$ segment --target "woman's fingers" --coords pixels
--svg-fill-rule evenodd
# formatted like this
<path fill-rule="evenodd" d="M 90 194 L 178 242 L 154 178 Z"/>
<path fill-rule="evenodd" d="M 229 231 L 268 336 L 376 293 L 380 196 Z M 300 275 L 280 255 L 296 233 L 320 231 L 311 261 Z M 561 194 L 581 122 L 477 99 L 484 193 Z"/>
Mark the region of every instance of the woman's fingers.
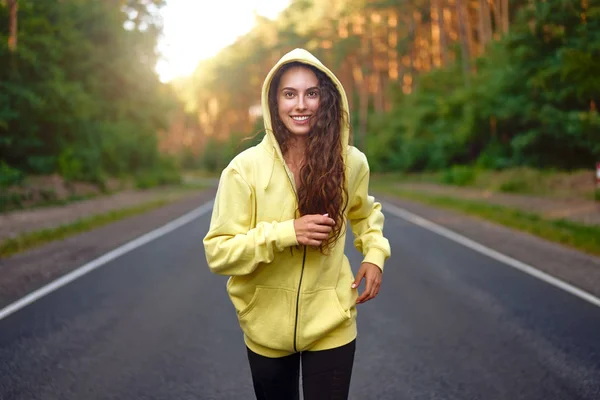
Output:
<path fill-rule="evenodd" d="M 328 233 L 329 233 L 332 231 L 332 227 L 328 225 L 321 225 L 315 224 L 311 226 L 313 232 Z"/>
<path fill-rule="evenodd" d="M 315 246 L 316 247 L 320 246 L 323 241 L 327 239 L 329 235 L 328 234 L 309 232 L 304 236 L 303 236 L 301 240 L 299 240 L 299 243 L 303 245 L 311 246 Z"/>
<path fill-rule="evenodd" d="M 365 289 L 363 293 L 359 296 L 357 300 L 357 304 L 363 303 L 370 300 L 374 298 L 378 295 L 380 289 L 381 281 L 381 272 L 377 266 L 373 264 L 369 263 L 363 263 L 359 269 L 358 276 L 364 276 L 366 278 Z M 357 286 L 355 281 L 355 285 L 353 285 L 353 288 Z"/>
<path fill-rule="evenodd" d="M 324 215 L 313 215 L 312 221 L 317 224 L 322 225 L 332 226 L 335 225 L 335 221 L 326 214 Z"/>
<path fill-rule="evenodd" d="M 326 240 L 329 236 L 329 232 L 321 233 L 323 232 L 311 232 L 309 236 L 310 236 L 311 239 L 320 240 Z"/>
<path fill-rule="evenodd" d="M 368 301 L 374 298 L 378 295 L 380 285 L 373 280 L 367 280 L 366 282 L 366 286 L 365 290 L 357 300 L 357 304 L 363 303 Z"/>
<path fill-rule="evenodd" d="M 364 302 L 370 300 L 373 286 L 373 283 L 372 279 L 371 279 L 366 278 L 366 285 L 365 289 L 362 294 L 361 294 L 357 300 L 357 304 L 363 303 Z"/>
<path fill-rule="evenodd" d="M 326 214 L 324 215 L 313 214 L 315 215 L 306 215 L 294 221 L 294 226 L 299 244 L 309 246 L 317 247 L 321 246 L 322 242 L 328 239 L 333 229 L 332 227 L 335 225 L 335 221 Z"/>

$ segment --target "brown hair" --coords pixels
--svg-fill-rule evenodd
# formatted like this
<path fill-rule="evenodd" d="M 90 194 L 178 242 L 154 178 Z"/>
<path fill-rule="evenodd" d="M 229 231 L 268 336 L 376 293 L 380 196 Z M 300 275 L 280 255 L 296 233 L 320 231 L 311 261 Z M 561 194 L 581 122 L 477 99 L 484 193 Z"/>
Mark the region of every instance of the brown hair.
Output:
<path fill-rule="evenodd" d="M 273 78 L 269 89 L 268 100 L 274 135 L 280 146 L 282 154 L 286 153 L 291 135 L 279 117 L 277 99 L 277 91 L 282 75 L 291 68 L 298 67 L 307 68 L 314 72 L 317 78 L 320 91 L 320 101 L 316 116 L 316 121 L 309 134 L 305 157 L 305 162 L 299 173 L 300 181 L 298 192 L 298 209 L 301 215 L 316 214 L 327 214 L 336 222 L 332 232 L 328 239 L 321 244 L 320 251 L 325 254 L 330 249 L 340 237 L 345 227 L 344 213 L 347 206 L 347 194 L 343 148 L 348 144 L 342 143 L 341 136 L 342 124 L 348 124 L 348 117 L 342 106 L 341 96 L 333 81 L 323 72 L 313 66 L 298 62 L 293 62 L 284 65 L 279 69 Z"/>

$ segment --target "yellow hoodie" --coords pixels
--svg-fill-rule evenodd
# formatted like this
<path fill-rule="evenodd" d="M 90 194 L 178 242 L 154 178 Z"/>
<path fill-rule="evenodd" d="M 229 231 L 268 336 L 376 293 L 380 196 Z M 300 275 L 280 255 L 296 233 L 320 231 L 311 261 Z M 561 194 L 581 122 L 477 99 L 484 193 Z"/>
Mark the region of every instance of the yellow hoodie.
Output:
<path fill-rule="evenodd" d="M 262 91 L 262 106 L 266 133 L 261 143 L 239 154 L 223 171 L 220 180 L 209 230 L 204 240 L 207 262 L 212 272 L 229 276 L 227 290 L 236 311 L 246 344 L 253 352 L 269 357 L 281 357 L 298 351 L 331 349 L 349 343 L 356 337 L 356 307 L 357 289 L 351 289 L 354 278 L 349 262 L 344 253 L 345 232 L 327 256 L 312 248 L 298 245 L 294 227 L 294 219 L 299 217 L 293 177 L 282 156 L 280 148 L 273 134 L 268 103 L 268 93 L 272 77 L 283 64 L 298 61 L 314 66 L 328 75 L 341 93 L 343 109 L 349 114 L 347 98 L 342 85 L 332 72 L 306 50 L 296 49 L 283 56 L 266 77 Z M 341 132 L 345 150 L 346 175 L 349 201 L 346 213 L 355 237 L 354 246 L 364 254 L 364 262 L 374 263 L 383 270 L 384 262 L 390 255 L 390 247 L 382 232 L 384 220 L 380 205 L 368 194 L 369 168 L 365 155 L 348 144 L 349 130 L 344 125 Z"/>

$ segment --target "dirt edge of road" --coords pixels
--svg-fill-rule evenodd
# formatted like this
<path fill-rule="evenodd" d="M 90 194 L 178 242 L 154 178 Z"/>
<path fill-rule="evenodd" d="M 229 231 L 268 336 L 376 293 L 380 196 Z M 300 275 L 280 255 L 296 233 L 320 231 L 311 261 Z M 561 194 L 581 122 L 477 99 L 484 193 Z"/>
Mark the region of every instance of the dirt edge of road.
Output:
<path fill-rule="evenodd" d="M 81 234 L 73 236 L 61 241 L 56 241 L 0 260 L 0 309 L 90 261 L 146 233 L 163 225 L 212 200 L 215 194 L 215 188 L 200 191 L 146 213 L 127 218 Z"/>
<path fill-rule="evenodd" d="M 18 254 L 6 259 L 0 259 L 0 309 L 44 285 L 127 242 L 167 223 L 211 200 L 216 192 L 214 188 L 199 192 L 168 205 L 137 216 L 125 219 L 97 229 Z M 377 196 L 378 200 L 396 205 L 465 236 L 471 238 L 484 245 L 527 264 L 584 290 L 600 298 L 600 258 L 588 255 L 544 240 L 540 238 L 478 219 L 404 200 L 387 195 Z M 392 253 L 397 265 L 402 265 L 402 254 Z"/>
<path fill-rule="evenodd" d="M 412 201 L 402 199 L 388 195 L 375 195 L 378 200 L 392 204 L 473 240 L 480 244 L 524 263 L 600 298 L 600 257 L 593 256 L 540 238 L 536 236 L 518 231 L 474 217 L 436 208 Z M 402 254 L 394 254 L 392 248 L 392 256 L 400 266 Z M 385 204 L 382 212 L 385 213 Z"/>

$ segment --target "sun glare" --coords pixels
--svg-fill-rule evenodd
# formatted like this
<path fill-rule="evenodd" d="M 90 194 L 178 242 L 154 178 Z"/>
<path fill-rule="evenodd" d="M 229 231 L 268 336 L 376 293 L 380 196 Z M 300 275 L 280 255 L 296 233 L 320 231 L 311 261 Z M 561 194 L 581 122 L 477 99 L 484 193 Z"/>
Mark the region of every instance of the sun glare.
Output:
<path fill-rule="evenodd" d="M 220 0 L 216 1 L 196 0 L 168 0 L 166 5 L 161 11 L 164 29 L 158 47 L 162 57 L 156 68 L 161 80 L 167 82 L 177 77 L 190 75 L 201 60 L 212 57 L 222 48 L 234 42 L 236 38 L 248 32 L 254 26 L 254 13 L 270 18 L 274 18 L 289 4 L 289 0 Z"/>

